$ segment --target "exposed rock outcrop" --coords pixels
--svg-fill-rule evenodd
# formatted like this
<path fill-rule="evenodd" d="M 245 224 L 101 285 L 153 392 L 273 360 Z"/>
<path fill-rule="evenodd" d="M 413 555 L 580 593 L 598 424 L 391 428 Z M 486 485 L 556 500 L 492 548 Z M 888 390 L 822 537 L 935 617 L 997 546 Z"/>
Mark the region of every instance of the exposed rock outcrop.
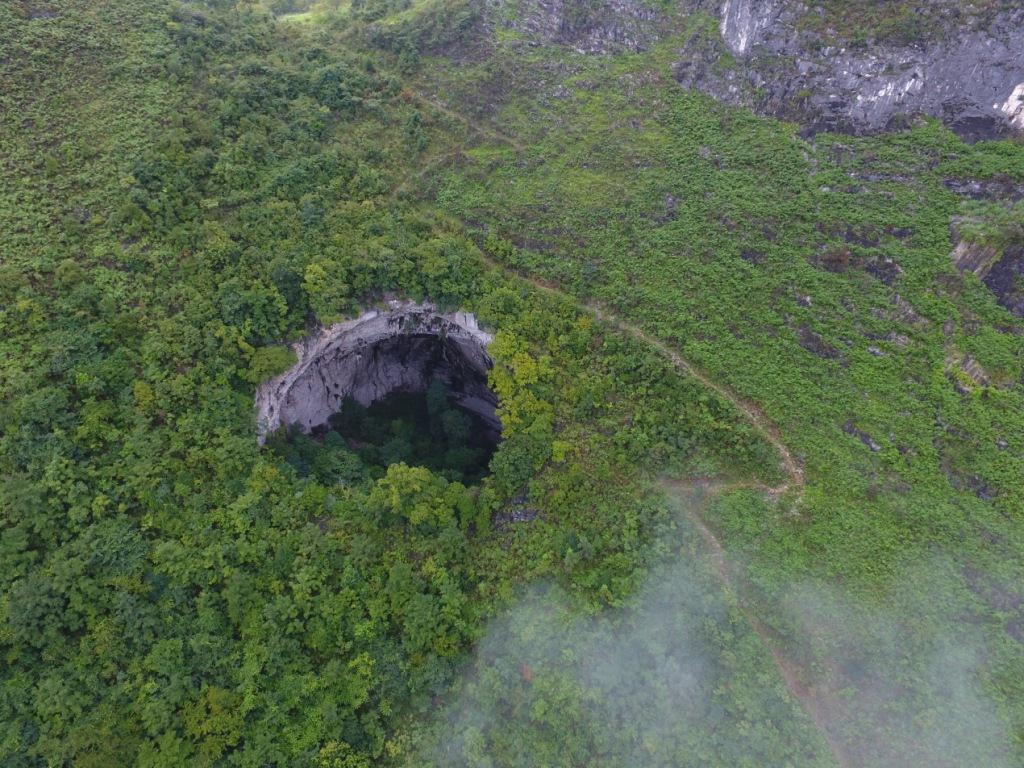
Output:
<path fill-rule="evenodd" d="M 721 100 L 801 123 L 808 134 L 826 130 L 869 133 L 899 126 L 907 118 L 922 114 L 940 118 L 963 137 L 974 141 L 1024 130 L 1024 8 L 1011 6 L 982 21 L 951 22 L 944 34 L 912 43 L 873 39 L 860 46 L 823 36 L 802 21 L 813 10 L 797 0 L 724 0 L 719 11 L 722 42 L 736 60 L 735 66 L 724 66 L 725 50 L 699 35 L 689 41 L 678 59 L 677 78 L 684 86 L 700 89 Z M 960 17 L 959 4 L 950 0 L 936 0 L 936 6 L 947 6 L 950 18 Z"/>
<path fill-rule="evenodd" d="M 954 265 L 961 274 L 971 272 L 983 280 L 993 265 L 999 258 L 999 252 L 994 246 L 973 243 L 954 236 L 955 246 L 951 254 L 951 258 Z"/>
<path fill-rule="evenodd" d="M 843 432 L 847 434 L 855 437 L 859 440 L 874 453 L 880 452 L 882 448 L 872 437 L 870 434 L 858 428 L 852 419 L 846 422 L 842 427 Z"/>
<path fill-rule="evenodd" d="M 991 379 L 990 375 L 974 357 L 952 349 L 947 356 L 946 363 L 946 371 L 954 386 L 960 394 L 966 394 L 976 388 L 989 386 Z"/>
<path fill-rule="evenodd" d="M 580 53 L 602 54 L 620 51 L 641 51 L 660 38 L 665 14 L 656 10 L 654 4 L 641 0 L 599 0 L 584 3 L 577 0 L 488 0 L 491 15 L 502 26 L 511 27 L 535 40 L 563 45 Z"/>
<path fill-rule="evenodd" d="M 441 379 L 461 406 L 479 415 L 498 432 L 501 425 L 495 414 L 496 396 L 487 388 L 487 373 L 493 364 L 486 349 L 493 337 L 480 329 L 472 313 L 438 313 L 432 305 L 393 301 L 387 311 L 370 311 L 353 320 L 327 327 L 294 346 L 299 361 L 289 370 L 258 387 L 256 402 L 259 442 L 283 425 L 294 425 L 307 432 L 327 423 L 330 416 L 339 411 L 345 398 L 350 396 L 363 405 L 369 405 L 395 391 L 424 392 L 432 380 Z"/>
<path fill-rule="evenodd" d="M 993 243 L 973 240 L 963 236 L 962 229 L 965 223 L 972 223 L 971 219 L 956 216 L 951 226 L 951 236 L 954 246 L 951 256 L 953 264 L 961 274 L 971 273 L 977 276 L 994 295 L 999 303 L 1017 317 L 1024 317 L 1024 244 L 1014 243 L 999 246 Z"/>
<path fill-rule="evenodd" d="M 751 2 L 751 0 L 725 0 L 722 7 L 720 28 L 722 37 L 732 52 L 739 56 L 744 56 L 754 44 L 760 40 L 763 34 L 769 30 L 776 21 L 781 9 L 780 4 L 773 0 L 762 0 L 762 2 Z"/>
<path fill-rule="evenodd" d="M 953 192 L 961 197 L 973 200 L 982 200 L 1000 202 L 1006 204 L 1012 204 L 1024 199 L 1024 183 L 1005 178 L 980 180 L 972 179 L 946 179 L 945 184 Z"/>
<path fill-rule="evenodd" d="M 959 0 L 931 0 L 926 19 L 915 32 L 916 17 L 908 3 L 867 4 L 847 12 L 797 0 L 681 0 L 670 5 L 648 0 L 484 0 L 488 29 L 513 28 L 525 41 L 561 44 L 580 53 L 600 54 L 643 50 L 658 41 L 690 29 L 676 58 L 675 76 L 682 85 L 705 92 L 719 100 L 802 124 L 805 134 L 834 131 L 862 134 L 898 128 L 918 114 L 940 118 L 968 141 L 1024 132 L 1024 6 L 1006 0 L 967 7 Z M 884 14 L 907 22 L 908 30 L 893 24 L 872 29 L 850 23 L 837 32 L 828 11 L 866 22 Z M 690 23 L 702 17 L 718 19 L 717 35 L 705 24 Z"/>
<path fill-rule="evenodd" d="M 996 297 L 998 302 L 1017 317 L 1024 318 L 1024 246 L 1019 245 L 1006 248 L 1001 257 L 989 270 L 983 281 Z"/>

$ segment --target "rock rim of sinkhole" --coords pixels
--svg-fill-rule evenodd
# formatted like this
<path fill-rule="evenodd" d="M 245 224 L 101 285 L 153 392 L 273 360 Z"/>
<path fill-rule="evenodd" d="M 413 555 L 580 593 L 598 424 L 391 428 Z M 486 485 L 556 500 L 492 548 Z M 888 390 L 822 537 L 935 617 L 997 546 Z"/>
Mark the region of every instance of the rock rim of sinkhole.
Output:
<path fill-rule="evenodd" d="M 256 393 L 257 439 L 262 446 L 268 436 L 283 426 L 293 426 L 308 434 L 328 424 L 329 417 L 340 411 L 347 396 L 367 407 L 394 392 L 424 392 L 433 380 L 441 380 L 458 405 L 479 416 L 500 435 L 501 424 L 496 415 L 497 398 L 487 385 L 487 375 L 494 363 L 486 349 L 494 337 L 480 328 L 474 315 L 466 312 L 445 313 L 430 304 L 407 301 L 389 301 L 386 309 L 368 310 L 355 319 L 323 327 L 292 346 L 298 361 L 288 370 L 259 386 Z"/>

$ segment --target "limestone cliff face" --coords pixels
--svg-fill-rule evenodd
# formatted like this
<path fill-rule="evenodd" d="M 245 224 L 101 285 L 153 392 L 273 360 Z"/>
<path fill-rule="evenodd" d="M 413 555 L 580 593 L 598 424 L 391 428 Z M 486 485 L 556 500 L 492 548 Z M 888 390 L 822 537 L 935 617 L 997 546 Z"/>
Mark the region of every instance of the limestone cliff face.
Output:
<path fill-rule="evenodd" d="M 430 305 L 394 301 L 386 311 L 368 311 L 356 319 L 324 328 L 294 347 L 299 361 L 286 372 L 258 387 L 256 402 L 259 443 L 282 425 L 294 425 L 307 432 L 326 423 L 331 415 L 339 411 L 345 398 L 350 396 L 366 406 L 396 391 L 423 392 L 435 377 L 445 382 L 462 406 L 485 418 L 498 432 L 501 426 L 495 415 L 496 398 L 487 386 L 487 373 L 493 364 L 485 349 L 493 338 L 478 327 L 475 317 L 467 313 L 439 313 Z"/>
<path fill-rule="evenodd" d="M 721 10 L 720 30 L 723 39 L 734 54 L 744 56 L 776 22 L 780 9 L 779 3 L 769 0 L 754 3 L 750 0 L 725 0 Z"/>
<path fill-rule="evenodd" d="M 911 45 L 876 39 L 859 48 L 827 41 L 800 22 L 811 10 L 798 0 L 724 0 L 719 10 L 721 41 L 736 60 L 735 66 L 721 66 L 723 50 L 700 39 L 690 40 L 679 57 L 676 76 L 684 86 L 700 89 L 721 100 L 752 107 L 757 111 L 802 123 L 806 134 L 826 130 L 869 134 L 898 126 L 906 119 L 919 114 L 940 118 L 966 139 L 991 138 L 1024 130 L 1024 7 L 1011 5 L 982 23 L 952 23 L 935 39 Z M 949 15 L 956 17 L 958 2 L 935 0 L 937 6 L 949 6 Z"/>
<path fill-rule="evenodd" d="M 916 115 L 936 116 L 969 141 L 1024 132 L 1024 4 L 1003 0 L 988 4 L 985 15 L 970 11 L 961 0 L 933 0 L 929 8 L 937 26 L 915 42 L 870 37 L 855 42 L 831 33 L 820 8 L 802 0 L 678 0 L 672 3 L 644 0 L 484 0 L 490 29 L 510 26 L 527 41 L 559 44 L 581 53 L 602 54 L 642 50 L 657 41 L 679 35 L 700 14 L 717 18 L 719 34 L 710 39 L 703 30 L 683 40 L 676 56 L 675 76 L 683 86 L 706 92 L 717 99 L 799 123 L 805 134 L 827 131 L 871 133 L 897 128 Z M 891 1 L 895 13 L 901 8 L 898 0 Z"/>

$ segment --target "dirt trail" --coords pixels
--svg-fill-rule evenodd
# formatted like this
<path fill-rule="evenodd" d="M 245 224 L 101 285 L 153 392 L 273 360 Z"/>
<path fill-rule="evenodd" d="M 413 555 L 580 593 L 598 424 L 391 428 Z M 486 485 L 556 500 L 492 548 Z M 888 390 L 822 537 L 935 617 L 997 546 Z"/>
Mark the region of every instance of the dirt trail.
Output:
<path fill-rule="evenodd" d="M 731 403 L 778 453 L 787 477 L 786 481 L 777 486 L 751 484 L 774 496 L 780 496 L 791 490 L 800 491 L 804 485 L 803 470 L 783 440 L 779 431 L 758 406 L 744 399 L 726 385 L 715 380 L 664 342 L 652 336 L 639 327 L 596 303 L 592 302 L 582 306 L 595 318 L 612 326 L 620 332 L 656 349 L 668 359 L 679 372 L 693 378 Z M 433 97 L 418 91 L 408 90 L 410 97 L 437 110 L 449 118 L 464 125 L 481 136 L 510 146 L 519 151 L 525 151 L 525 145 L 497 129 L 482 124 L 452 110 Z M 484 259 L 489 266 L 517 276 L 539 290 L 576 300 L 566 294 L 557 286 L 537 278 L 516 271 L 484 254 Z M 415 177 L 420 179 L 437 162 L 452 156 L 454 151 L 434 157 Z M 393 199 L 410 179 L 406 178 L 392 193 Z"/>
<path fill-rule="evenodd" d="M 789 693 L 806 711 L 825 740 L 839 768 L 850 768 L 854 765 L 843 746 L 831 733 L 828 722 L 835 721 L 836 706 L 829 696 L 813 689 L 805 683 L 800 668 L 781 652 L 774 634 L 761 620 L 746 601 L 729 566 L 722 544 L 698 512 L 695 504 L 684 503 L 686 515 L 697 530 L 707 548 L 716 573 L 724 589 L 735 597 L 737 605 L 748 623 L 770 654 Z M 805 483 L 803 470 L 783 441 L 778 429 L 757 406 L 742 398 L 725 385 L 713 379 L 664 342 L 651 336 L 636 325 L 592 302 L 582 306 L 596 319 L 609 325 L 618 331 L 656 349 L 668 359 L 679 372 L 693 378 L 734 405 L 779 454 L 787 479 L 779 486 L 769 486 L 753 480 L 727 483 L 710 483 L 697 487 L 707 496 L 747 488 L 757 489 L 777 497 L 793 489 L 799 494 Z M 485 253 L 482 257 L 489 266 L 514 275 L 539 291 L 573 299 L 557 287 L 541 279 L 521 274 L 500 263 Z M 662 482 L 668 491 L 680 496 L 693 492 L 694 485 L 665 478 Z"/>
<path fill-rule="evenodd" d="M 852 768 L 856 763 L 849 756 L 845 747 L 832 733 L 829 724 L 839 720 L 839 708 L 831 695 L 813 688 L 806 683 L 800 667 L 784 655 L 779 648 L 777 636 L 760 618 L 743 598 L 743 593 L 730 567 L 722 544 L 697 511 L 697 503 L 693 500 L 694 489 L 692 485 L 678 480 L 664 479 L 663 484 L 668 491 L 681 500 L 685 514 L 698 532 L 706 547 L 717 576 L 724 589 L 734 597 L 738 608 L 751 628 L 768 651 L 790 695 L 801 704 L 827 743 L 833 757 L 840 768 Z M 714 495 L 724 490 L 751 485 L 741 483 L 728 486 L 709 485 L 697 489 L 706 495 Z"/>
<path fill-rule="evenodd" d="M 716 494 L 744 488 L 755 488 L 776 497 L 794 491 L 799 495 L 805 484 L 803 469 L 783 440 L 778 428 L 757 405 L 745 399 L 682 356 L 676 349 L 595 302 L 581 305 L 594 318 L 660 352 L 683 375 L 691 377 L 732 404 L 777 452 L 787 479 L 775 487 L 755 481 L 705 485 L 701 490 L 706 494 Z M 717 576 L 725 589 L 736 598 L 736 603 L 752 629 L 768 650 L 788 691 L 804 708 L 826 741 L 837 764 L 842 768 L 848 768 L 854 764 L 828 728 L 833 706 L 826 696 L 812 689 L 805 683 L 798 667 L 781 653 L 773 634 L 744 599 L 727 561 L 722 544 L 700 516 L 693 504 L 684 504 L 687 515 L 707 547 Z M 413 94 L 414 98 L 429 105 L 484 137 L 507 144 L 521 152 L 524 148 L 522 144 L 497 130 L 486 127 L 449 109 L 435 100 L 422 94 Z M 483 258 L 489 266 L 521 279 L 539 291 L 578 301 L 553 284 L 513 269 L 484 253 Z M 664 480 L 665 489 L 678 493 L 694 490 L 675 480 Z"/>
<path fill-rule="evenodd" d="M 744 487 L 758 488 L 773 496 L 780 496 L 792 490 L 799 492 L 803 487 L 805 482 L 802 468 L 782 439 L 778 429 L 756 405 L 742 398 L 726 385 L 716 381 L 664 342 L 652 336 L 633 323 L 625 320 L 594 302 L 581 306 L 596 319 L 609 325 L 621 333 L 631 337 L 657 350 L 670 361 L 679 372 L 696 380 L 732 404 L 777 452 L 786 475 L 786 480 L 775 487 L 754 482 L 733 484 L 728 489 L 736 489 Z M 516 276 L 538 290 L 577 301 L 556 286 L 543 280 L 513 270 L 484 253 L 484 261 L 491 267 Z"/>
<path fill-rule="evenodd" d="M 497 142 L 509 145 L 517 151 L 523 152 L 527 147 L 516 139 L 495 128 L 483 124 L 452 110 L 441 102 L 435 97 L 418 91 L 408 90 L 404 92 L 409 94 L 410 98 L 425 106 L 432 108 L 454 121 L 462 124 L 480 135 Z"/>
<path fill-rule="evenodd" d="M 793 489 L 801 489 L 804 484 L 803 470 L 783 441 L 778 429 L 755 404 L 743 399 L 726 385 L 716 381 L 689 361 L 667 344 L 653 337 L 634 324 L 606 311 L 592 303 L 587 307 L 597 318 L 609 323 L 618 330 L 656 349 L 669 359 L 678 371 L 693 378 L 728 401 L 737 408 L 762 436 L 778 453 L 788 479 L 777 487 L 759 486 L 771 495 L 779 496 Z"/>
<path fill-rule="evenodd" d="M 833 736 L 827 724 L 836 721 L 838 708 L 828 695 L 813 689 L 805 683 L 800 668 L 781 652 L 774 634 L 755 613 L 741 591 L 729 566 L 721 543 L 697 511 L 696 505 L 687 503 L 684 507 L 688 518 L 698 531 L 708 550 L 717 575 L 724 589 L 735 597 L 737 605 L 750 626 L 769 652 L 790 695 L 800 703 L 824 738 L 839 768 L 850 768 L 855 765 L 840 742 Z M 606 323 L 620 332 L 653 347 L 666 357 L 681 374 L 690 376 L 734 405 L 763 437 L 777 450 L 787 478 L 781 485 L 771 487 L 753 480 L 719 484 L 711 483 L 698 487 L 705 495 L 713 495 L 746 488 L 755 488 L 776 497 L 793 490 L 797 492 L 797 503 L 805 482 L 803 470 L 783 441 L 778 429 L 757 406 L 743 399 L 724 384 L 716 381 L 686 359 L 669 345 L 593 302 L 583 306 L 594 318 Z M 514 275 L 539 291 L 573 299 L 557 287 L 543 280 L 518 273 L 485 254 L 483 258 L 489 266 Z M 693 491 L 694 486 L 666 478 L 662 483 L 668 491 L 681 495 Z"/>

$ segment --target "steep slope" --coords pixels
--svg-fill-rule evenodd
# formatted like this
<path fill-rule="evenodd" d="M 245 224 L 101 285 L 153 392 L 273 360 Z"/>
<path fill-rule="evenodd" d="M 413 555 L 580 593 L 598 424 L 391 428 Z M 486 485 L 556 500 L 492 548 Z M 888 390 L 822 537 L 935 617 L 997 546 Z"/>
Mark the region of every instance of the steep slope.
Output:
<path fill-rule="evenodd" d="M 0 235 L 6 247 L 0 272 L 0 760 L 5 765 L 609 766 L 635 765 L 1012 766 L 1024 764 L 1024 335 L 1016 309 L 1024 146 L 1017 140 L 962 142 L 1007 129 L 1010 111 L 985 106 L 986 92 L 1018 77 L 1015 59 L 988 58 L 976 84 L 937 64 L 922 87 L 858 113 L 855 95 L 900 80 L 865 52 L 933 64 L 962 43 L 1016 47 L 1012 4 L 935 2 L 771 4 L 694 3 L 414 0 L 271 3 L 278 20 L 255 3 L 73 0 L 0 5 L 0 41 L 11 65 L 0 74 Z M 321 328 L 367 316 L 398 301 L 473 313 L 483 330 L 503 435 L 486 477 L 470 488 L 438 469 L 362 463 L 356 444 L 281 430 L 260 448 L 254 394 L 295 362 L 286 344 L 314 345 Z M 842 50 L 865 77 L 841 81 L 824 52 Z M 807 64 L 806 99 L 787 96 L 796 58 Z M 400 343 L 388 350 L 418 370 L 418 350 Z M 402 423 L 381 426 L 381 442 L 402 439 Z M 833 106 L 820 95 L 841 86 L 851 97 Z M 948 95 L 978 103 L 945 113 Z"/>
<path fill-rule="evenodd" d="M 509 28 L 531 40 L 559 44 L 577 52 L 608 54 L 644 50 L 677 36 L 695 16 L 716 19 L 718 35 L 694 30 L 678 39 L 673 73 L 682 85 L 702 91 L 725 103 L 751 107 L 757 112 L 800 123 L 806 135 L 828 130 L 864 134 L 907 125 L 919 114 L 940 118 L 965 140 L 989 139 L 1024 131 L 1024 9 L 1012 2 L 975 0 L 966 4 L 957 0 L 848 3 L 783 0 L 692 0 L 672 5 L 638 0 L 578 4 L 530 0 L 508 1 L 490 13 L 498 27 Z"/>
<path fill-rule="evenodd" d="M 537 45 L 527 29 L 499 36 L 486 64 L 432 57 L 422 65 L 420 90 L 484 126 L 498 126 L 517 141 L 459 152 L 429 174 L 426 190 L 445 210 L 471 224 L 493 259 L 625 318 L 699 367 L 716 382 L 762 409 L 804 470 L 802 504 L 774 506 L 740 491 L 713 504 L 705 518 L 751 587 L 744 597 L 784 639 L 784 653 L 808 675 L 802 681 L 829 702 L 831 733 L 858 765 L 1017 763 L 1023 653 L 1019 637 L 1022 534 L 1019 485 L 1024 467 L 1021 325 L 982 281 L 954 267 L 950 226 L 974 190 L 989 190 L 985 220 L 999 222 L 1024 176 L 1024 157 L 1019 141 L 983 142 L 971 148 L 936 121 L 910 121 L 910 128 L 861 137 L 820 133 L 805 141 L 800 126 L 781 124 L 678 86 L 680 51 L 697 38 L 721 48 L 721 17 L 698 13 L 667 24 L 645 51 L 582 53 L 564 39 Z M 940 658 L 957 641 L 967 649 L 957 668 L 955 696 L 944 694 Z M 845 629 L 855 614 L 881 634 L 875 640 Z M 895 716 L 901 707 L 933 717 L 911 721 Z"/>

